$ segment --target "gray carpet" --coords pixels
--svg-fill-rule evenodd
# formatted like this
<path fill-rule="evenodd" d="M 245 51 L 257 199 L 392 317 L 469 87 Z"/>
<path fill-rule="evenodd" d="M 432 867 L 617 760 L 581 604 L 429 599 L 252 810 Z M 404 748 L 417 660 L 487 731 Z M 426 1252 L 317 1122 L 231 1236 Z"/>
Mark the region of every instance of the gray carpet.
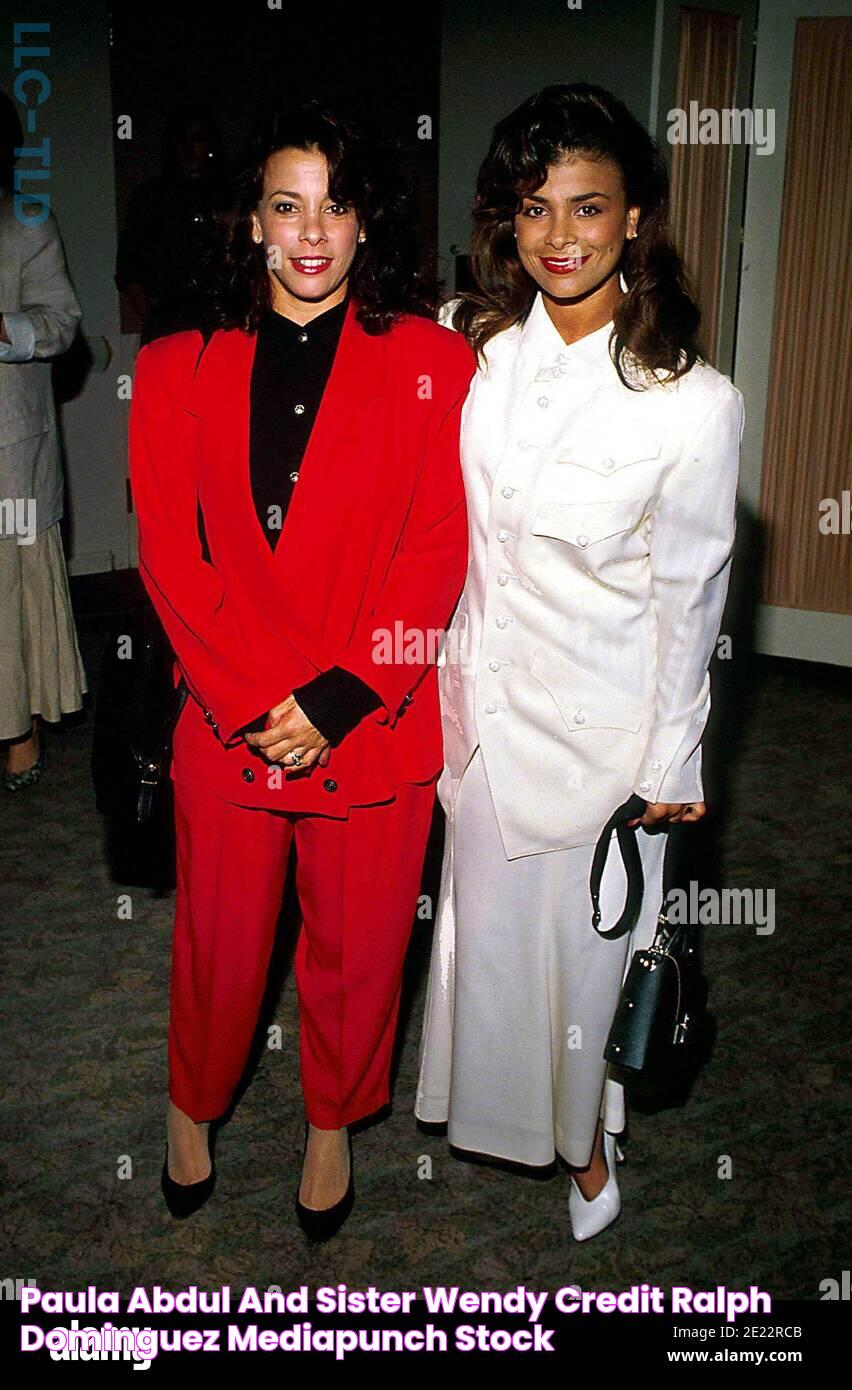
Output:
<path fill-rule="evenodd" d="M 290 892 L 267 1017 L 284 1029 L 281 1051 L 259 1047 L 241 1099 L 217 1143 L 218 1187 L 210 1203 L 186 1223 L 173 1222 L 158 1191 L 164 1136 L 171 894 L 115 877 L 88 777 L 92 712 L 48 737 L 48 769 L 40 785 L 19 796 L 0 793 L 3 975 L 2 1243 L 4 1272 L 54 1289 L 94 1284 L 127 1292 L 135 1285 L 349 1284 L 412 1289 L 437 1282 L 498 1289 L 513 1286 L 619 1288 L 644 1280 L 700 1286 L 756 1284 L 778 1297 L 819 1298 L 818 1284 L 849 1265 L 849 1087 L 846 929 L 850 888 L 847 784 L 850 708 L 846 678 L 830 670 L 757 660 L 740 674 L 738 736 L 715 741 L 724 818 L 695 832 L 691 859 L 705 883 L 776 889 L 776 931 L 761 937 L 749 926 L 708 927 L 704 948 L 715 1036 L 685 1104 L 638 1097 L 631 1109 L 621 1184 L 624 1213 L 608 1231 L 584 1246 L 572 1241 L 567 1217 L 568 1177 L 563 1165 L 541 1175 L 451 1154 L 444 1135 L 418 1127 L 411 1110 L 430 923 L 415 924 L 392 1112 L 355 1135 L 356 1207 L 339 1237 L 317 1253 L 308 1248 L 291 1209 L 303 1137 L 294 987 L 288 963 L 298 923 Z M 81 603 L 81 644 L 93 685 L 109 615 Z M 441 830 L 437 817 L 423 890 L 435 893 Z M 118 918 L 118 898 L 131 894 L 132 920 Z M 717 1176 L 724 1156 L 730 1156 L 731 1178 Z"/>

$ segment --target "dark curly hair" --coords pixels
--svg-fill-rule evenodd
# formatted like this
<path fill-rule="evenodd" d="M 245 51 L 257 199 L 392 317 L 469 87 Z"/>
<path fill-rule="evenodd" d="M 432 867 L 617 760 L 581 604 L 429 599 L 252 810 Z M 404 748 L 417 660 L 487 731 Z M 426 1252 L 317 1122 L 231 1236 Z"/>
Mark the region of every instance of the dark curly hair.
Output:
<path fill-rule="evenodd" d="M 668 173 L 655 142 L 622 102 L 604 89 L 589 83 L 550 85 L 529 98 L 495 127 L 491 145 L 479 173 L 474 207 L 471 267 L 478 291 L 463 295 L 452 320 L 479 354 L 493 335 L 525 319 L 534 301 L 537 287 L 519 260 L 513 233 L 513 219 L 521 208 L 523 198 L 546 182 L 548 167 L 568 156 L 581 155 L 592 160 L 612 160 L 621 170 L 627 205 L 641 208 L 635 237 L 625 241 L 620 268 L 628 288 L 615 313 L 610 352 L 622 383 L 637 390 L 650 379 L 675 379 L 685 374 L 701 356 L 696 337 L 701 316 L 668 229 Z"/>
<path fill-rule="evenodd" d="M 284 148 L 323 153 L 328 163 L 330 196 L 355 209 L 366 231 L 366 241 L 358 245 L 350 274 L 350 289 L 357 302 L 357 319 L 368 334 L 382 334 L 405 313 L 434 317 L 438 301 L 437 286 L 418 267 L 412 195 L 400 167 L 397 148 L 371 131 L 365 119 L 351 110 L 340 110 L 321 98 L 301 99 L 267 119 L 255 136 L 235 180 L 236 212 L 232 233 L 219 271 L 210 327 L 237 328 L 254 333 L 265 310 L 271 306 L 271 288 L 263 245 L 253 242 L 249 218 L 261 199 L 265 166 L 270 156 Z"/>

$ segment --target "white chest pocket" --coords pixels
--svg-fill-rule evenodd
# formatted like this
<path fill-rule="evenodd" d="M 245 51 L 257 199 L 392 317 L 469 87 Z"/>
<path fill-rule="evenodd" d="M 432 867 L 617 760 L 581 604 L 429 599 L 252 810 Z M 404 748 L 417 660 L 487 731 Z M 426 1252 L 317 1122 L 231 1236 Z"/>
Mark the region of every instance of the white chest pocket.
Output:
<path fill-rule="evenodd" d="M 622 420 L 616 419 L 599 425 L 593 429 L 586 424 L 574 431 L 569 430 L 559 446 L 555 458 L 556 466 L 566 469 L 566 479 L 574 468 L 590 471 L 602 477 L 616 476 L 625 467 L 657 460 L 661 453 L 664 436 L 662 430 L 650 427 L 646 421 Z"/>
<path fill-rule="evenodd" d="M 645 505 L 642 499 L 615 499 L 608 501 L 576 502 L 564 502 L 560 500 L 543 500 L 537 509 L 530 528 L 534 536 L 550 537 L 566 542 L 583 552 L 602 543 L 637 531 L 645 512 Z"/>

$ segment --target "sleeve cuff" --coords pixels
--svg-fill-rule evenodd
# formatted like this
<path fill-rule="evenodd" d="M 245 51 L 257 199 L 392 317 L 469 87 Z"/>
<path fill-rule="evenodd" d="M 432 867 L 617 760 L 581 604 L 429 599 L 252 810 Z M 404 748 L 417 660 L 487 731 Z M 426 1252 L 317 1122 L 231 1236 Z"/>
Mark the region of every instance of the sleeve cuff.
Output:
<path fill-rule="evenodd" d="M 382 702 L 373 689 L 353 673 L 339 666 L 334 666 L 291 692 L 306 716 L 333 747 L 337 746 L 347 734 L 353 730 L 365 715 L 379 708 Z"/>
<path fill-rule="evenodd" d="M 0 361 L 23 362 L 33 359 L 35 348 L 35 328 L 28 314 L 24 312 L 3 313 L 4 328 L 10 342 L 0 342 Z"/>
<path fill-rule="evenodd" d="M 700 743 L 684 763 L 666 766 L 652 751 L 644 759 L 633 787 L 634 791 L 650 803 L 688 804 L 692 802 L 704 800 L 702 773 L 702 751 Z"/>

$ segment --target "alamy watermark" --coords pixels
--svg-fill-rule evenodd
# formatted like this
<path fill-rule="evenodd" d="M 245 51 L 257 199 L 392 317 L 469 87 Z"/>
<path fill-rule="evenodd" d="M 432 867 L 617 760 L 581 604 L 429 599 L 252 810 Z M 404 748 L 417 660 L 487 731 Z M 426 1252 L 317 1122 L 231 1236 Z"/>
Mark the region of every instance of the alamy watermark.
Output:
<path fill-rule="evenodd" d="M 466 627 L 452 629 L 407 627 L 402 620 L 396 619 L 392 628 L 375 628 L 372 634 L 373 645 L 372 658 L 376 664 L 415 665 L 435 663 L 445 657 L 454 664 L 460 664 L 462 650 L 466 650 Z"/>
<path fill-rule="evenodd" d="M 775 112 L 773 108 L 700 108 L 698 101 L 690 101 L 688 109 L 672 108 L 667 113 L 668 122 L 667 139 L 670 144 L 708 145 L 752 145 L 758 155 L 771 155 L 775 148 Z"/>
<path fill-rule="evenodd" d="M 824 535 L 852 535 L 852 492 L 843 489 L 839 498 L 825 498 L 820 501 L 818 508 L 820 515 L 818 526 L 820 533 Z"/>
<path fill-rule="evenodd" d="M 697 881 L 691 880 L 687 889 L 673 889 L 668 893 L 665 904 L 665 916 L 672 925 L 754 925 L 756 935 L 772 935 L 775 930 L 775 889 L 729 888 L 718 889 L 700 888 Z"/>
<path fill-rule="evenodd" d="M 37 507 L 36 498 L 1 498 L 0 503 L 0 538 L 13 536 L 20 545 L 34 544 L 37 532 L 37 523 L 36 519 Z"/>

